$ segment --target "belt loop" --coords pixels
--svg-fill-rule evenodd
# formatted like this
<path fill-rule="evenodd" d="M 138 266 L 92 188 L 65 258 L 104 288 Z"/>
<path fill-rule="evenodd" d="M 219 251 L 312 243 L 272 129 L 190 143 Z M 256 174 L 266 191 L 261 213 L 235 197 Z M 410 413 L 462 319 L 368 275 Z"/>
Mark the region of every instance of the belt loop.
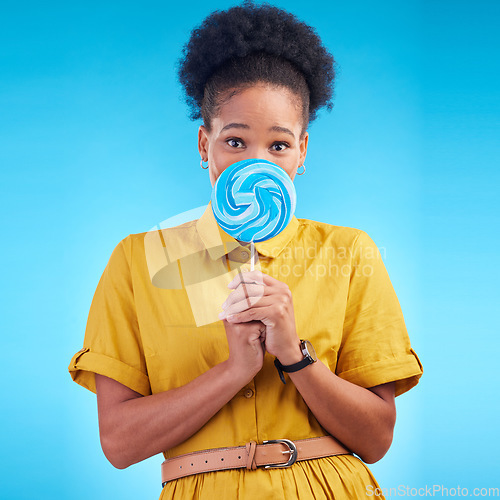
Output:
<path fill-rule="evenodd" d="M 247 461 L 246 468 L 249 469 L 256 470 L 257 466 L 255 460 L 255 456 L 257 444 L 255 441 L 251 441 L 245 445 L 247 454 Z"/>

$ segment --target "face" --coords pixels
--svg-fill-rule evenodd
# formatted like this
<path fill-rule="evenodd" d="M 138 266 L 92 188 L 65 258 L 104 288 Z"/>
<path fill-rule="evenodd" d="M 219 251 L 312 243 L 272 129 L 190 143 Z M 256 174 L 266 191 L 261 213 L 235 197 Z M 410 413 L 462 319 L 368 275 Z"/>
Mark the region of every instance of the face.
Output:
<path fill-rule="evenodd" d="M 296 103 L 300 99 L 284 87 L 273 87 L 263 84 L 258 84 L 236 94 L 220 107 L 219 114 L 212 119 L 211 133 L 204 126 L 200 126 L 198 140 L 199 151 L 203 160 L 208 162 L 210 179 L 212 187 L 221 173 L 229 166 L 238 161 L 254 158 L 265 159 L 276 164 L 285 170 L 293 181 L 297 170 L 305 161 L 308 141 L 307 131 L 301 139 L 300 134 L 303 127 L 301 109 Z"/>

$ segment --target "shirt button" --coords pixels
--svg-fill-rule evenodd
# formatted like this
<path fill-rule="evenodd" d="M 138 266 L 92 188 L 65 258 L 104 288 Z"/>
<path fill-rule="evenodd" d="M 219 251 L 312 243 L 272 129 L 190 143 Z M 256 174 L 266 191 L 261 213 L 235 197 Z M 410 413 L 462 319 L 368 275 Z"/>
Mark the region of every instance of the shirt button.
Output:
<path fill-rule="evenodd" d="M 252 389 L 248 388 L 244 391 L 244 397 L 248 399 L 254 396 L 254 391 Z"/>

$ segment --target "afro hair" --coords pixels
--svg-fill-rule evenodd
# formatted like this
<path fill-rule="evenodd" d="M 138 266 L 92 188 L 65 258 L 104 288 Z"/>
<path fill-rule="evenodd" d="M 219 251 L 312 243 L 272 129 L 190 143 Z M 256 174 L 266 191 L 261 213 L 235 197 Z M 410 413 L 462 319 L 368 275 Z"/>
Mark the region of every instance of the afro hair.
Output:
<path fill-rule="evenodd" d="M 191 119 L 203 118 L 206 126 L 210 127 L 211 118 L 221 102 L 224 91 L 246 87 L 259 81 L 287 87 L 302 98 L 306 123 L 315 119 L 317 111 L 324 106 L 331 111 L 335 73 L 333 57 L 322 44 L 314 29 L 296 18 L 293 14 L 268 4 L 255 5 L 250 1 L 223 11 L 215 11 L 206 18 L 199 27 L 193 30 L 189 40 L 184 47 L 178 70 L 179 79 L 185 91 Z"/>

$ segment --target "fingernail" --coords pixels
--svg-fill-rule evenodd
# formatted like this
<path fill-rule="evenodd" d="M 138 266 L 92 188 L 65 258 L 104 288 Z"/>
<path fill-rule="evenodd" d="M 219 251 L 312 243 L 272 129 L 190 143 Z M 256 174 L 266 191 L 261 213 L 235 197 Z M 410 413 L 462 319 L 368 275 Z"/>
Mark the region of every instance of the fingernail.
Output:
<path fill-rule="evenodd" d="M 221 311 L 223 312 L 220 312 L 218 316 L 220 320 L 221 319 L 224 319 L 226 314 L 225 311 Z"/>

